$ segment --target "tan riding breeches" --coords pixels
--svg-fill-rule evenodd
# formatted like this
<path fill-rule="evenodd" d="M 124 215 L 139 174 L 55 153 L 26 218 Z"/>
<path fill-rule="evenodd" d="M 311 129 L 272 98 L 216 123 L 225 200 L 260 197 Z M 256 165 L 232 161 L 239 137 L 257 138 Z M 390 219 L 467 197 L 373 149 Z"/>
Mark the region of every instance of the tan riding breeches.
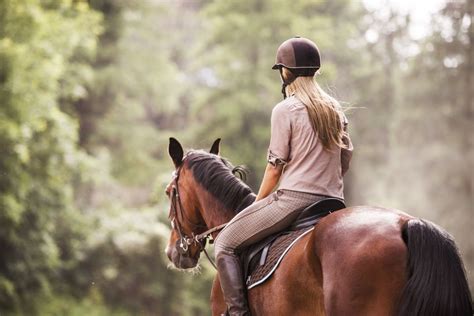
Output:
<path fill-rule="evenodd" d="M 286 228 L 293 222 L 304 208 L 326 197 L 325 196 L 287 190 L 278 190 L 267 197 L 249 206 L 236 215 L 225 227 L 219 234 L 215 241 L 215 256 L 222 251 L 233 253 L 239 249 L 244 248 Z"/>

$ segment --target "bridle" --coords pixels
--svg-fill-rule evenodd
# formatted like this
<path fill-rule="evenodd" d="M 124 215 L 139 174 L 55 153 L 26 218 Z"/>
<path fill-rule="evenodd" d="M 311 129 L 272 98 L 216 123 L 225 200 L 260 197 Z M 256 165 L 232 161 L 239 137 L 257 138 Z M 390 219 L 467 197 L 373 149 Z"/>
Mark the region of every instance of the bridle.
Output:
<path fill-rule="evenodd" d="M 206 256 L 213 266 L 217 269 L 215 264 L 211 259 L 205 248 L 207 241 L 211 244 L 213 243 L 213 239 L 211 239 L 213 233 L 224 228 L 227 223 L 222 224 L 216 227 L 207 230 L 200 234 L 195 235 L 194 230 L 201 230 L 207 228 L 207 225 L 199 224 L 194 223 L 186 214 L 183 207 L 180 196 L 178 183 L 182 167 L 178 167 L 178 169 L 172 173 L 172 178 L 173 185 L 170 199 L 171 197 L 171 207 L 169 216 L 171 220 L 172 228 L 177 230 L 179 237 L 176 247 L 181 255 L 188 254 L 190 245 L 197 245 L 199 248 L 199 252 L 204 252 Z M 184 234 L 179 218 L 179 217 L 189 225 L 192 229 L 191 236 Z"/>

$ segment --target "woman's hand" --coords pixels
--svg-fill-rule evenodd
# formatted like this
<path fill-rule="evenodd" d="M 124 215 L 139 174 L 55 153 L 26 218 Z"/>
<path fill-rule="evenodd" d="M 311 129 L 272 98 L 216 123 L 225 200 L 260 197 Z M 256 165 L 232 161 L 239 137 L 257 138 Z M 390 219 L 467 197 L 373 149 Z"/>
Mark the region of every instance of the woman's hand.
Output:
<path fill-rule="evenodd" d="M 268 163 L 266 167 L 265 173 L 262 182 L 257 196 L 255 201 L 261 200 L 269 195 L 274 189 L 278 183 L 280 179 L 283 169 L 283 165 L 281 164 L 273 165 Z"/>

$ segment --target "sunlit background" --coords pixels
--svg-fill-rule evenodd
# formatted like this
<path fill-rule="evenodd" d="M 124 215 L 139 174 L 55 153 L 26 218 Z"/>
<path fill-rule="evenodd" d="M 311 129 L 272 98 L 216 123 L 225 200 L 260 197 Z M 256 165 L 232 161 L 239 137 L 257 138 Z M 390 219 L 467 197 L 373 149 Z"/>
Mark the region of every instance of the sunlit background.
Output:
<path fill-rule="evenodd" d="M 279 43 L 297 34 L 315 40 L 323 54 L 320 84 L 345 105 L 355 149 L 351 167 L 345 179 L 346 199 L 349 205 L 368 204 L 396 208 L 436 222 L 455 237 L 465 262 L 472 290 L 474 281 L 473 194 L 474 149 L 473 140 L 473 39 L 472 16 L 474 1 L 293 0 L 231 0 L 227 1 L 195 0 L 182 1 L 162 0 L 0 0 L 0 315 L 209 315 L 209 292 L 215 270 L 203 259 L 200 271 L 188 273 L 171 269 L 164 252 L 169 232 L 168 203 L 163 192 L 173 168 L 167 153 L 168 137 L 175 136 L 188 148 L 208 148 L 216 137 L 222 137 L 221 153 L 235 164 L 245 164 L 251 172 L 248 183 L 257 190 L 266 162 L 271 108 L 281 100 L 279 75 L 270 69 Z"/>

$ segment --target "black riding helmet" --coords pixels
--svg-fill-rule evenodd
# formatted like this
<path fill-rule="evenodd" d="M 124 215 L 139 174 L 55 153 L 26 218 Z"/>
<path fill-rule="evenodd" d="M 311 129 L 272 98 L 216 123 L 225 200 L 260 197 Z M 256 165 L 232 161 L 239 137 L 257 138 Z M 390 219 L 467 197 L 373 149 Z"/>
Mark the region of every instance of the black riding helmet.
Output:
<path fill-rule="evenodd" d="M 313 76 L 320 67 L 320 55 L 319 50 L 315 43 L 308 39 L 297 36 L 287 40 L 280 45 L 277 51 L 276 62 L 272 68 L 280 70 L 280 74 L 283 67 L 287 68 L 293 74 L 292 78 L 286 79 L 282 78 L 283 82 L 282 87 L 282 92 L 285 99 L 286 97 L 285 88 L 299 76 Z"/>

